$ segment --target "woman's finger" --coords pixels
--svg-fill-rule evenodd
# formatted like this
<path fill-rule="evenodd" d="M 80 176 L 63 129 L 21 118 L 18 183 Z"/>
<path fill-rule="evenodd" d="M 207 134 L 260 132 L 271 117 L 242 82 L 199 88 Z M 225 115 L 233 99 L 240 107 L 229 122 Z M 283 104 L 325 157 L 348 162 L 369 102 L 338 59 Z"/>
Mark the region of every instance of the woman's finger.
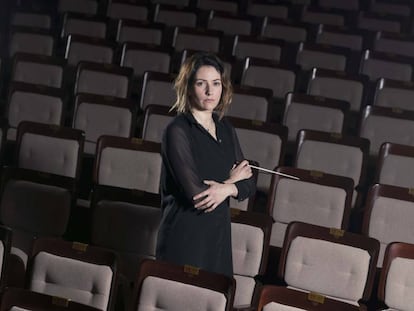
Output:
<path fill-rule="evenodd" d="M 209 192 L 209 189 L 206 190 L 198 194 L 193 197 L 193 200 L 196 201 L 204 197 L 208 196 Z"/>
<path fill-rule="evenodd" d="M 210 189 L 210 188 L 194 196 L 193 199 L 194 201 L 198 201 L 197 200 L 209 195 L 210 191 L 209 191 Z M 204 180 L 203 182 L 207 185 L 212 185 L 216 183 L 215 181 L 209 180 Z"/>
<path fill-rule="evenodd" d="M 201 208 L 202 210 L 204 206 L 210 202 L 210 199 L 207 195 L 207 197 L 196 204 L 195 203 L 195 208 L 199 209 Z"/>
<path fill-rule="evenodd" d="M 214 209 L 218 206 L 216 204 L 212 204 L 214 205 L 204 211 L 206 213 L 212 212 L 214 210 L 216 210 Z"/>

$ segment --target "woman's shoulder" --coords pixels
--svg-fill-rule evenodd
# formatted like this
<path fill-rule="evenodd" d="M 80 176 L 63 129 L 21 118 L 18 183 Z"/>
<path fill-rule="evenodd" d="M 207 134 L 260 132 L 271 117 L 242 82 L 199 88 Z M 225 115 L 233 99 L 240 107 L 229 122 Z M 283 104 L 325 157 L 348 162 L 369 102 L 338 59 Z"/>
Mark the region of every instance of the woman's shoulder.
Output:
<path fill-rule="evenodd" d="M 170 121 L 166 127 L 164 132 L 167 136 L 172 135 L 179 135 L 183 133 L 185 133 L 189 131 L 191 125 L 189 120 L 187 116 L 183 113 L 176 115 L 171 121 Z"/>
<path fill-rule="evenodd" d="M 187 128 L 191 125 L 190 124 L 188 117 L 183 113 L 179 113 L 181 114 L 177 114 L 170 122 L 167 126 L 167 129 L 172 128 Z"/>
<path fill-rule="evenodd" d="M 219 121 L 224 127 L 230 130 L 234 130 L 232 129 L 234 128 L 230 120 L 225 116 L 223 116 Z"/>

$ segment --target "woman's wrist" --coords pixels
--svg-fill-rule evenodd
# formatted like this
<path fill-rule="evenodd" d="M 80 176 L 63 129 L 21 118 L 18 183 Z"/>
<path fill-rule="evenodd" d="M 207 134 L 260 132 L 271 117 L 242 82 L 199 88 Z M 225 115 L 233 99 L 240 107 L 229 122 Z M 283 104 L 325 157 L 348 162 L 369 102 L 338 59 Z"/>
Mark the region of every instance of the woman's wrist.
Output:
<path fill-rule="evenodd" d="M 225 182 L 224 180 L 224 184 L 228 187 L 229 195 L 229 196 L 236 197 L 237 197 L 238 193 L 238 189 L 235 184 L 236 183 L 230 182 L 228 181 L 230 180 L 226 180 Z"/>

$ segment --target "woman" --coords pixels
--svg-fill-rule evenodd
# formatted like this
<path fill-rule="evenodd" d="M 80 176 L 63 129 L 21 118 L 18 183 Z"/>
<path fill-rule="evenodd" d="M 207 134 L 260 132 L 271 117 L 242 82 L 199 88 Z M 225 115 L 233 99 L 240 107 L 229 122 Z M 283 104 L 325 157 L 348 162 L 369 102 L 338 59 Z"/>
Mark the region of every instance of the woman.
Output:
<path fill-rule="evenodd" d="M 232 93 L 231 83 L 220 60 L 212 54 L 198 53 L 189 58 L 182 66 L 175 82 L 177 99 L 172 108 L 177 110 L 178 115 L 167 127 L 164 133 L 162 144 L 163 167 L 161 185 L 163 216 L 158 236 L 157 258 L 183 265 L 188 264 L 210 271 L 232 276 L 231 221 L 228 200 L 232 196 L 242 201 L 253 194 L 255 189 L 248 161 L 244 160 L 234 128 L 223 117 L 231 101 Z"/>

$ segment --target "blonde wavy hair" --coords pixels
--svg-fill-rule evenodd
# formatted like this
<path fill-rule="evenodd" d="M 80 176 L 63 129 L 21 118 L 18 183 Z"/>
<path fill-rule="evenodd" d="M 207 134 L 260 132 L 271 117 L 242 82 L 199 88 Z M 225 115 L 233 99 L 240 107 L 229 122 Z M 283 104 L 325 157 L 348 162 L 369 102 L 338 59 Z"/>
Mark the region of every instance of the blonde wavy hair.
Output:
<path fill-rule="evenodd" d="M 178 113 L 182 113 L 190 111 L 192 104 L 190 98 L 191 93 L 193 90 L 195 75 L 199 68 L 203 66 L 212 66 L 221 74 L 222 92 L 220 101 L 215 109 L 218 113 L 220 119 L 223 117 L 231 102 L 233 90 L 229 75 L 222 62 L 216 55 L 205 52 L 199 52 L 186 59 L 186 60 L 182 65 L 179 73 L 174 82 L 174 88 L 176 92 L 176 100 L 171 109 L 172 110 L 176 109 Z"/>

